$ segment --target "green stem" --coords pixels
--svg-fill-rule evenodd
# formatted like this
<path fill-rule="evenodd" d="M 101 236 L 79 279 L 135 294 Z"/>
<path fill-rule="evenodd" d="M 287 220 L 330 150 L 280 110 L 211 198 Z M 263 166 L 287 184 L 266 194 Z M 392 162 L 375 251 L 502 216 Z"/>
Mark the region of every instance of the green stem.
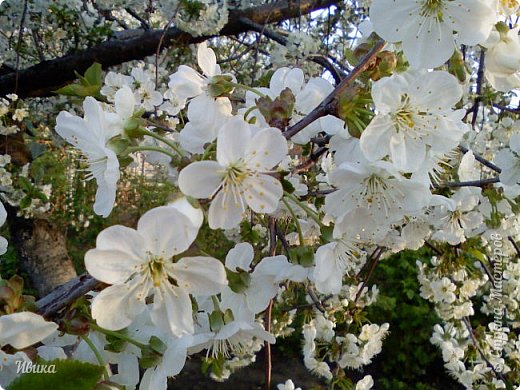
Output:
<path fill-rule="evenodd" d="M 308 214 L 317 224 L 321 226 L 323 225 L 321 221 L 317 212 L 313 210 L 302 202 L 295 196 L 284 191 L 284 196 L 285 196 L 290 199 L 294 202 Z"/>
<path fill-rule="evenodd" d="M 127 147 L 126 152 L 130 153 L 142 151 L 152 151 L 161 153 L 166 155 L 173 159 L 177 158 L 176 157 L 173 153 L 171 153 L 164 149 L 159 147 L 147 146 L 138 146 L 134 147 Z"/>
<path fill-rule="evenodd" d="M 215 148 L 215 144 L 210 144 L 206 149 L 203 154 L 202 159 L 202 160 L 206 160 L 206 159 L 209 155 L 214 149 Z"/>
<path fill-rule="evenodd" d="M 237 88 L 241 88 L 252 92 L 257 95 L 263 98 L 267 98 L 268 96 L 262 93 L 256 89 L 242 84 L 236 83 L 229 81 L 231 82 L 228 82 L 229 85 Z"/>
<path fill-rule="evenodd" d="M 91 328 L 101 333 L 115 337 L 128 342 L 135 345 L 141 349 L 145 349 L 148 348 L 148 345 L 142 343 L 128 336 L 116 331 L 113 331 L 99 327 L 97 324 L 91 324 Z"/>
<path fill-rule="evenodd" d="M 214 295 L 212 295 L 211 297 L 213 304 L 215 312 L 216 311 L 220 311 L 220 307 L 219 302 L 216 296 Z"/>
<path fill-rule="evenodd" d="M 104 371 L 103 375 L 106 381 L 107 380 L 109 379 L 109 374 L 106 367 L 106 364 L 98 349 L 96 347 L 88 337 L 84 335 L 79 336 L 81 337 L 93 352 L 96 358 L 101 366 L 104 367 Z"/>
<path fill-rule="evenodd" d="M 285 198 L 281 198 L 282 201 L 290 213 L 295 223 L 299 238 L 300 243 L 300 247 L 304 245 L 304 238 L 300 223 L 294 211 Z"/>
<path fill-rule="evenodd" d="M 164 143 L 174 150 L 178 153 L 182 158 L 184 155 L 183 151 L 177 145 L 171 141 L 155 133 L 148 130 L 145 130 L 145 135 L 147 135 L 160 141 Z"/>

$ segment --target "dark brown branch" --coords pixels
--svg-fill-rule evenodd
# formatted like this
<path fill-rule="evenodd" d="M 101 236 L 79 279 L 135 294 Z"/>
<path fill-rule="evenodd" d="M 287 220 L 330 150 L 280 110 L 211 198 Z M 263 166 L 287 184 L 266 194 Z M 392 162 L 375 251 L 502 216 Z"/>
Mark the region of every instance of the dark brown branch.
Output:
<path fill-rule="evenodd" d="M 36 302 L 38 308 L 38 312 L 45 317 L 49 318 L 75 300 L 80 297 L 99 286 L 101 283 L 86 273 L 76 278 L 57 288 L 41 299 Z"/>
<path fill-rule="evenodd" d="M 49 96 L 55 90 L 67 83 L 76 79 L 75 71 L 81 74 L 94 62 L 98 62 L 105 68 L 123 63 L 131 60 L 140 59 L 155 53 L 164 30 L 134 30 L 135 35 L 128 39 L 112 39 L 84 50 L 48 61 L 45 61 L 19 72 L 18 96 L 22 97 Z M 282 0 L 239 11 L 232 10 L 229 17 L 229 21 L 218 35 L 223 36 L 236 35 L 251 30 L 241 22 L 240 18 L 244 17 L 256 23 L 277 23 L 295 17 L 300 14 L 307 14 L 315 10 L 326 8 L 339 2 L 339 0 L 300 0 L 297 7 L 294 2 L 287 0 Z M 163 48 L 201 42 L 207 40 L 211 36 L 199 37 L 194 37 L 176 28 L 170 28 L 165 33 Z M 14 91 L 16 82 L 16 72 L 11 72 L 0 77 L 0 97 Z"/>

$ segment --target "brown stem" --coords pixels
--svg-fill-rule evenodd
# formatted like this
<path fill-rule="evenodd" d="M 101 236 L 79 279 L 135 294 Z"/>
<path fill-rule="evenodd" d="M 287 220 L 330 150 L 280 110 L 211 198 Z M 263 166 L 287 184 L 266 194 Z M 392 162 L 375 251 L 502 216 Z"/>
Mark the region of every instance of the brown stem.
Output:
<path fill-rule="evenodd" d="M 385 42 L 379 39 L 374 46 L 353 70 L 349 73 L 347 77 L 341 81 L 339 85 L 325 98 L 323 102 L 298 122 L 286 130 L 284 133 L 285 138 L 289 139 L 301 131 L 316 120 L 328 114 L 334 114 L 336 110 L 336 99 L 346 91 L 352 82 L 360 76 L 372 62 L 377 53 L 383 49 Z"/>
<path fill-rule="evenodd" d="M 265 354 L 265 390 L 270 390 L 271 388 L 272 362 L 271 351 L 271 346 L 269 342 L 265 340 L 264 344 Z M 274 256 L 276 252 L 276 242 L 277 238 L 276 231 L 276 219 L 271 217 L 270 217 L 268 222 L 269 238 L 269 256 Z M 266 331 L 270 333 L 271 331 L 272 309 L 273 301 L 271 300 L 265 312 L 264 321 L 264 326 Z"/>

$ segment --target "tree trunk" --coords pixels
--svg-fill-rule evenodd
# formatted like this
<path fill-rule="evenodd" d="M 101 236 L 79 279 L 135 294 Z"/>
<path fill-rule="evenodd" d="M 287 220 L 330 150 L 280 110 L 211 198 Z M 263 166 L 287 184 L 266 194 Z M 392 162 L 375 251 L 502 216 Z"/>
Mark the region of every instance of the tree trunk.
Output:
<path fill-rule="evenodd" d="M 77 275 L 72 262 L 68 254 L 66 244 L 66 240 L 61 231 L 48 221 L 43 219 L 26 219 L 22 217 L 16 217 L 15 210 L 9 207 L 8 214 L 8 220 L 10 232 L 10 243 L 16 249 L 22 270 L 27 272 L 35 289 L 40 297 L 44 296 L 57 287 L 76 277 Z"/>

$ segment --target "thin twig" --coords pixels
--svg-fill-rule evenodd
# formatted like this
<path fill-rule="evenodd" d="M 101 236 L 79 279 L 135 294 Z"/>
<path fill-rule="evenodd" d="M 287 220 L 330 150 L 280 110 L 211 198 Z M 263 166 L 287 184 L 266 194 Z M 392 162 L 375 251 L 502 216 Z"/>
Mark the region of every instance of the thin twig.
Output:
<path fill-rule="evenodd" d="M 271 385 L 272 365 L 271 346 L 269 342 L 265 340 L 264 344 L 265 352 L 265 390 L 271 390 Z M 276 218 L 270 217 L 268 222 L 269 240 L 269 256 L 274 256 L 276 252 Z M 266 331 L 270 333 L 271 329 L 271 320 L 273 300 L 270 300 L 269 304 L 265 312 L 264 321 L 264 327 Z"/>
<path fill-rule="evenodd" d="M 485 166 L 493 170 L 498 173 L 502 172 L 501 168 L 500 168 L 494 164 L 478 154 L 474 152 L 473 152 L 475 159 Z M 460 145 L 459 148 L 464 154 L 468 152 L 470 150 L 469 149 L 465 147 Z"/>
<path fill-rule="evenodd" d="M 494 177 L 492 178 L 484 179 L 471 181 L 457 182 L 449 182 L 437 185 L 434 186 L 437 188 L 444 188 L 467 187 L 482 187 L 490 184 L 499 183 L 500 181 L 499 177 Z"/>
<path fill-rule="evenodd" d="M 507 381 L 503 374 L 497 371 L 493 365 L 487 358 L 481 349 L 476 338 L 473 330 L 468 318 L 467 317 L 463 317 L 463 322 L 465 325 L 476 348 L 482 358 L 488 366 L 494 372 L 496 376 L 506 383 L 507 383 Z"/>
<path fill-rule="evenodd" d="M 316 120 L 326 115 L 335 113 L 336 109 L 336 99 L 344 93 L 350 85 L 372 62 L 377 53 L 382 50 L 385 44 L 385 41 L 379 40 L 370 51 L 339 85 L 325 98 L 323 102 L 298 122 L 289 128 L 284 133 L 284 135 L 288 140 L 301 131 Z"/>
<path fill-rule="evenodd" d="M 517 254 L 517 257 L 520 258 L 520 248 L 513 238 L 512 236 L 508 236 L 508 240 L 510 241 L 514 248 Z"/>

